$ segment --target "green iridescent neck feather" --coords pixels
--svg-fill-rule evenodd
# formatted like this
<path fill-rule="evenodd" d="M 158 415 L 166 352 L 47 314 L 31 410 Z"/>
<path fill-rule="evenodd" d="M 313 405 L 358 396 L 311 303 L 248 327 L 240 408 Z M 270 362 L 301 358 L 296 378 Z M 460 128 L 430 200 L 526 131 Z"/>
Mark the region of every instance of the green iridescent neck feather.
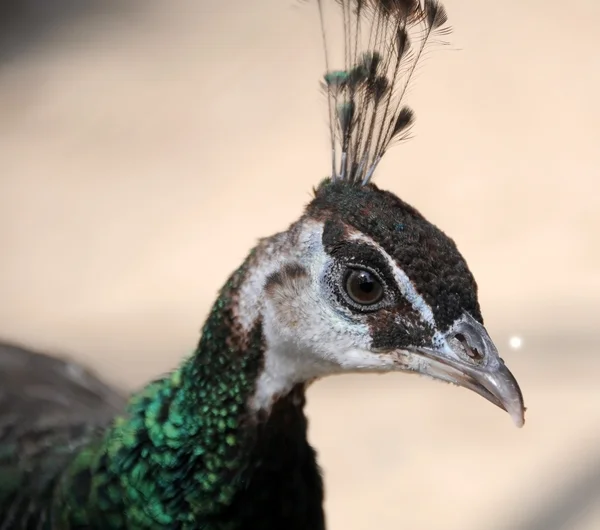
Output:
<path fill-rule="evenodd" d="M 62 479 L 54 513 L 67 529 L 82 526 L 93 528 L 151 528 L 162 527 L 195 528 L 199 519 L 215 517 L 231 502 L 241 485 L 244 470 L 248 463 L 254 430 L 246 404 L 254 389 L 255 382 L 261 366 L 263 343 L 261 327 L 258 323 L 249 334 L 243 333 L 236 323 L 234 299 L 244 277 L 246 266 L 242 266 L 231 278 L 221 292 L 207 320 L 196 352 L 170 375 L 152 383 L 131 399 L 126 416 L 118 418 L 101 439 L 78 455 Z"/>

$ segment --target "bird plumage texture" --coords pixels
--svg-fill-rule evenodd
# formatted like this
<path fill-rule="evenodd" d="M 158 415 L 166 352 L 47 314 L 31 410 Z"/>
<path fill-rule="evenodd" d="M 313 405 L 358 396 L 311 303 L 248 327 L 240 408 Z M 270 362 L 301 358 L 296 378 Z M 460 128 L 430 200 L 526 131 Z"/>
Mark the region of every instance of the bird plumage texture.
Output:
<path fill-rule="evenodd" d="M 261 240 L 222 288 L 203 327 L 196 350 L 173 371 L 126 398 L 77 365 L 10 345 L 0 345 L 0 530 L 99 530 L 168 528 L 182 530 L 324 530 L 323 484 L 314 449 L 307 442 L 307 421 L 303 411 L 307 384 L 331 374 L 398 371 L 418 373 L 468 388 L 509 412 L 519 426 L 523 424 L 524 406 L 519 386 L 504 364 L 483 325 L 475 281 L 455 243 L 411 206 L 370 182 L 374 171 L 392 141 L 404 138 L 414 116 L 404 104 L 407 84 L 425 48 L 436 36 L 447 34 L 445 10 L 435 1 L 386 0 L 316 0 L 322 20 L 328 65 L 323 84 L 330 111 L 332 175 L 320 183 L 302 216 L 285 231 Z M 335 6 L 343 22 L 342 69 L 329 69 L 334 60 L 324 12 Z"/>
<path fill-rule="evenodd" d="M 9 344 L 0 344 L 0 529 L 5 530 L 16 528 L 48 528 L 49 512 L 57 482 L 63 471 L 76 453 L 97 437 L 115 417 L 125 409 L 126 399 L 115 390 L 107 386 L 79 365 L 51 357 Z"/>

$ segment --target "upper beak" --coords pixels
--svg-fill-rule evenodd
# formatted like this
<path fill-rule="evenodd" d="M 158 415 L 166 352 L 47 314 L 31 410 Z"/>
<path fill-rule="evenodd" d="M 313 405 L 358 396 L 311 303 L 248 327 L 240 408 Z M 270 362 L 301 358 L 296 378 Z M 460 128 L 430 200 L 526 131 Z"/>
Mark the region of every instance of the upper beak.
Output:
<path fill-rule="evenodd" d="M 450 329 L 444 336 L 436 337 L 434 348 L 416 348 L 415 353 L 419 358 L 417 371 L 435 378 L 453 383 L 474 391 L 510 414 L 517 427 L 522 427 L 524 423 L 525 408 L 522 393 L 516 379 L 505 365 L 492 341 L 484 327 L 468 314 L 464 314 Z"/>

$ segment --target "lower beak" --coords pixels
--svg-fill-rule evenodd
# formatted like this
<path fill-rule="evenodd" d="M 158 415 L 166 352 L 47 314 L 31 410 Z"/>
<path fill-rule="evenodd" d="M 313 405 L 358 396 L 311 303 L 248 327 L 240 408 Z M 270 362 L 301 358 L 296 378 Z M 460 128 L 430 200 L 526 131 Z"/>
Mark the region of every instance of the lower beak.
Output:
<path fill-rule="evenodd" d="M 516 379 L 505 365 L 484 327 L 467 314 L 458 320 L 444 337 L 437 341 L 436 346 L 432 348 L 416 348 L 413 354 L 419 357 L 416 370 L 431 377 L 458 385 L 475 392 L 502 409 L 509 413 L 517 427 L 523 427 L 525 420 L 525 407 L 522 393 Z"/>

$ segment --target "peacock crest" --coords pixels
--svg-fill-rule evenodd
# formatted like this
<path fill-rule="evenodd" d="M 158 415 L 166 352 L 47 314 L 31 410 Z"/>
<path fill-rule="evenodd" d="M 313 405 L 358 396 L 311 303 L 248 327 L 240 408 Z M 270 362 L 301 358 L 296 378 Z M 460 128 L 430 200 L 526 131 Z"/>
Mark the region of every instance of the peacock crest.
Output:
<path fill-rule="evenodd" d="M 391 145 L 408 138 L 414 121 L 414 113 L 404 102 L 410 82 L 428 47 L 434 43 L 446 44 L 442 38 L 450 32 L 444 7 L 434 0 L 335 0 L 341 10 L 341 24 L 343 46 L 332 48 L 327 23 L 327 1 L 317 0 L 324 47 L 326 70 L 321 85 L 327 98 L 332 159 L 331 179 L 361 186 L 368 184 L 378 164 Z"/>

